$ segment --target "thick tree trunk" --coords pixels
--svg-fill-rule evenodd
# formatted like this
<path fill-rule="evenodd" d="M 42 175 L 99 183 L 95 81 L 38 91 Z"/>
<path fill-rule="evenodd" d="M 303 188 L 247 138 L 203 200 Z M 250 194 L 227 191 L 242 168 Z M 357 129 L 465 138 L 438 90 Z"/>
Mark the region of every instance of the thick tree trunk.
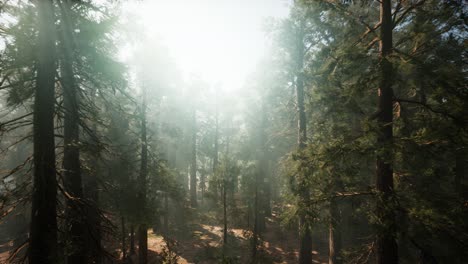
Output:
<path fill-rule="evenodd" d="M 147 257 L 148 252 L 147 235 L 147 225 L 145 224 L 140 224 L 139 228 L 138 229 L 138 249 L 139 253 L 138 258 L 139 261 L 137 262 L 140 264 L 145 264 L 148 262 Z"/>
<path fill-rule="evenodd" d="M 196 123 L 196 111 L 197 110 L 193 109 L 192 118 L 192 137 L 191 156 L 190 177 L 190 196 L 191 206 L 194 208 L 198 207 L 197 206 L 197 175 L 196 177 L 197 170 L 197 166 L 196 145 L 196 136 L 197 132 Z"/>
<path fill-rule="evenodd" d="M 296 80 L 295 84 L 296 92 L 296 100 L 298 116 L 298 133 L 297 137 L 298 151 L 301 152 L 306 148 L 307 134 L 306 119 L 304 99 L 304 82 L 303 73 L 305 49 L 304 42 L 304 26 L 305 22 L 304 19 L 301 23 L 297 37 L 296 50 Z M 301 264 L 308 264 L 312 263 L 312 240 L 310 223 L 307 221 L 305 212 L 302 212 L 299 216 L 299 235 L 300 239 L 299 262 Z M 299 197 L 302 202 L 309 200 L 310 194 L 306 182 L 298 182 L 299 187 L 300 185 Z"/>
<path fill-rule="evenodd" d="M 82 178 L 80 164 L 79 135 L 79 110 L 78 89 L 74 75 L 73 64 L 73 28 L 72 17 L 70 13 L 70 2 L 66 0 L 60 3 L 61 10 L 62 32 L 61 44 L 63 55 L 60 66 L 61 71 L 63 95 L 64 121 L 64 143 L 63 166 L 63 173 L 65 189 L 74 199 L 67 199 L 67 224 L 69 232 L 70 251 L 67 257 L 68 264 L 80 264 L 85 262 L 86 255 L 85 230 L 85 222 L 83 210 L 75 199 L 82 200 L 83 196 Z"/>
<path fill-rule="evenodd" d="M 329 235 L 329 264 L 338 264 L 342 263 L 341 258 L 340 260 L 339 254 L 341 250 L 341 222 L 341 218 L 338 206 L 338 202 L 333 198 L 331 198 L 330 203 L 330 212 Z"/>
<path fill-rule="evenodd" d="M 146 207 L 146 199 L 147 177 L 147 169 L 148 156 L 146 122 L 146 98 L 144 93 L 141 114 L 141 163 L 139 179 L 139 201 L 141 209 L 140 221 L 142 222 L 138 228 L 138 240 L 139 264 L 147 264 L 147 255 L 148 251 L 147 244 L 147 226 L 145 223 L 146 219 L 144 219 L 145 215 Z"/>
<path fill-rule="evenodd" d="M 304 101 L 304 83 L 302 77 L 302 73 L 299 73 L 297 77 L 296 84 L 296 91 L 298 111 L 299 118 L 298 121 L 298 147 L 299 151 L 303 151 L 306 145 L 307 136 L 306 121 Z M 299 264 L 308 264 L 312 263 L 312 240 L 310 224 L 306 219 L 304 212 L 299 217 L 300 250 L 299 255 Z M 310 194 L 308 188 L 303 186 L 301 189 L 300 198 L 304 201 L 308 201 Z M 302 182 L 300 185 L 307 184 Z"/>
<path fill-rule="evenodd" d="M 125 260 L 127 256 L 126 253 L 127 252 L 126 245 L 126 238 L 128 234 L 127 233 L 125 226 L 125 219 L 122 215 L 121 220 L 121 229 L 122 233 L 121 242 L 122 249 L 121 247 L 122 253 L 122 259 Z"/>
<path fill-rule="evenodd" d="M 468 189 L 466 185 L 467 163 L 466 153 L 464 147 L 461 147 L 455 151 L 455 176 L 454 181 L 455 189 L 458 195 L 466 202 L 468 199 Z"/>
<path fill-rule="evenodd" d="M 340 209 L 340 204 L 337 199 L 334 195 L 338 192 L 342 192 L 344 189 L 344 185 L 340 176 L 333 173 L 331 183 L 332 186 L 330 198 L 330 205 L 329 212 L 330 216 L 329 229 L 329 264 L 339 264 L 343 262 L 340 254 L 342 247 L 342 233 L 344 229 L 342 226 L 343 216 Z"/>
<path fill-rule="evenodd" d="M 388 58 L 392 51 L 392 35 L 393 27 L 391 5 L 391 0 L 382 0 L 380 7 L 380 20 L 381 24 L 380 39 L 380 76 L 378 108 L 379 113 L 377 118 L 379 127 L 377 143 L 379 149 L 376 161 L 376 186 L 380 198 L 376 213 L 380 223 L 384 223 L 385 226 L 380 227 L 377 235 L 376 252 L 377 264 L 393 264 L 398 263 L 398 250 L 396 240 L 396 228 L 395 215 L 392 208 L 393 185 L 393 171 L 391 162 L 392 158 L 393 132 L 393 92 L 392 88 L 393 82 L 393 72 L 392 65 Z"/>
<path fill-rule="evenodd" d="M 30 233 L 30 237 L 28 257 L 30 264 L 57 263 L 57 221 L 56 216 L 57 188 L 55 158 L 54 123 L 55 83 L 55 71 L 56 67 L 55 54 L 55 24 L 53 0 L 41 0 L 37 2 L 39 31 L 38 40 L 37 74 L 34 106 L 33 127 L 33 136 L 34 144 L 33 148 L 34 164 L 34 171 Z"/>
<path fill-rule="evenodd" d="M 88 198 L 91 204 L 91 205 L 87 212 L 88 228 L 86 233 L 87 241 L 86 245 L 89 262 L 97 264 L 101 263 L 101 221 L 99 213 L 99 192 L 97 187 L 98 183 L 96 179 L 96 175 L 89 176 L 92 178 L 88 183 L 86 188 L 89 192 L 89 196 Z"/>
<path fill-rule="evenodd" d="M 97 174 L 99 154 L 99 150 L 95 150 L 92 154 L 92 158 L 90 166 L 91 171 L 84 180 L 86 180 L 85 187 L 86 198 L 89 202 L 90 206 L 88 207 L 87 214 L 87 221 L 88 227 L 85 232 L 87 241 L 86 243 L 88 258 L 88 263 L 98 264 L 102 262 L 101 229 L 101 221 L 99 209 L 99 183 Z M 93 131 L 97 131 L 96 125 L 93 125 Z M 90 143 L 96 146 L 98 142 L 94 141 Z"/>
<path fill-rule="evenodd" d="M 129 255 L 131 256 L 135 254 L 136 253 L 135 246 L 135 232 L 134 228 L 135 229 L 133 224 L 131 224 L 130 229 L 130 253 Z"/>

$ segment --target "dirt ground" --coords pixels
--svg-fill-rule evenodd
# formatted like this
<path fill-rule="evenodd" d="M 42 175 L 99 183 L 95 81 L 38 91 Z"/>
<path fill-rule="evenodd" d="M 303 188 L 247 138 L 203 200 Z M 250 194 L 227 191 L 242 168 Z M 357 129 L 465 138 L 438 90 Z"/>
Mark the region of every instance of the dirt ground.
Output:
<path fill-rule="evenodd" d="M 188 231 L 183 234 L 172 237 L 168 236 L 171 242 L 168 250 L 165 240 L 161 235 L 154 234 L 151 230 L 148 233 L 149 264 L 156 264 L 162 263 L 163 255 L 177 255 L 177 263 L 184 264 L 194 263 L 195 264 L 229 263 L 244 264 L 251 263 L 252 241 L 250 232 L 244 229 L 236 228 L 228 229 L 228 245 L 223 249 L 223 231 L 222 226 L 212 224 L 213 221 L 205 221 L 201 220 L 191 225 Z M 262 235 L 260 239 L 257 256 L 259 264 L 277 264 L 298 263 L 298 250 L 299 246 L 297 234 L 294 228 L 290 229 L 286 229 L 280 226 L 280 218 L 274 213 L 266 221 L 266 230 Z M 326 245 L 325 241 L 321 241 L 313 244 L 319 248 L 314 248 L 314 263 L 324 264 L 328 263 Z M 0 245 L 0 263 L 7 263 L 7 259 L 9 254 L 8 250 L 12 249 L 12 242 Z M 117 263 L 122 264 L 137 263 L 137 256 L 133 256 L 124 261 L 105 261 L 106 263 Z M 119 248 L 116 244 L 114 248 Z M 117 249 L 116 253 L 120 254 Z"/>
<path fill-rule="evenodd" d="M 173 239 L 177 241 L 172 250 L 179 256 L 177 263 L 184 264 L 193 263 L 197 264 L 226 263 L 251 263 L 251 254 L 252 250 L 250 234 L 247 230 L 241 229 L 229 229 L 228 243 L 229 245 L 225 250 L 225 257 L 223 263 L 223 239 L 222 235 L 223 231 L 221 226 L 200 223 L 192 226 L 191 235 L 183 238 Z M 266 230 L 262 235 L 258 255 L 260 260 L 256 263 L 273 264 L 298 263 L 298 249 L 299 247 L 297 233 L 293 230 L 284 229 L 280 226 L 278 217 L 274 213 L 271 218 L 267 218 Z M 148 246 L 150 251 L 150 263 L 161 263 L 160 255 L 165 247 L 165 243 L 163 237 L 150 232 L 149 237 Z M 314 257 L 313 263 L 328 263 L 326 248 L 320 248 L 321 252 L 316 249 L 313 251 Z"/>

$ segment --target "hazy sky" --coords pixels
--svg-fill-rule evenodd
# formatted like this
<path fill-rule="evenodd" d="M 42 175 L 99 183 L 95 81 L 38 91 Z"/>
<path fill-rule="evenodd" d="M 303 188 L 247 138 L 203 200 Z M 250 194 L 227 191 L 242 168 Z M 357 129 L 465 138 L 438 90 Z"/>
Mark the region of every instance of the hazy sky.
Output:
<path fill-rule="evenodd" d="M 200 74 L 205 80 L 211 83 L 221 82 L 226 89 L 235 89 L 242 85 L 245 78 L 254 68 L 260 57 L 265 53 L 267 46 L 266 38 L 262 29 L 265 17 L 283 17 L 287 15 L 289 0 L 144 0 L 142 1 L 135 1 L 126 9 L 140 17 L 143 25 L 150 35 L 159 35 L 169 49 L 172 57 L 176 58 L 176 63 L 186 76 L 192 73 Z"/>

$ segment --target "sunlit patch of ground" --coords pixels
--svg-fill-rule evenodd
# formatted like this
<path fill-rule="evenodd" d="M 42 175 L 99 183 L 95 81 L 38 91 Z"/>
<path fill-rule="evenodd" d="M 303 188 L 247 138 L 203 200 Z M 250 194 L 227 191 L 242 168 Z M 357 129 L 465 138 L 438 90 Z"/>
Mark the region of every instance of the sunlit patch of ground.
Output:
<path fill-rule="evenodd" d="M 182 237 L 171 237 L 175 241 L 175 251 L 179 255 L 178 263 L 183 264 L 195 263 L 198 264 L 211 264 L 220 263 L 220 259 L 223 251 L 223 230 L 222 226 L 203 223 L 192 224 L 190 231 Z M 298 250 L 299 246 L 297 234 L 294 229 L 285 229 L 280 226 L 278 217 L 275 214 L 266 220 L 266 230 L 262 235 L 258 252 L 265 260 L 259 263 L 272 264 L 280 264 L 297 263 L 298 259 Z M 251 246 L 250 242 L 251 232 L 248 230 L 240 228 L 228 229 L 228 255 L 235 259 L 235 263 L 250 263 Z M 149 264 L 156 264 L 161 263 L 161 254 L 166 246 L 166 244 L 162 236 L 149 231 L 148 234 Z M 322 252 L 313 251 L 314 257 L 313 263 L 320 264 L 327 263 L 326 251 L 322 248 Z M 9 255 L 5 248 L 11 248 L 11 245 L 2 245 L 5 247 L 0 247 L 0 263 L 6 263 L 6 259 Z M 137 257 L 132 255 L 132 259 L 136 261 Z"/>
<path fill-rule="evenodd" d="M 7 259 L 9 255 L 9 253 L 7 252 L 4 252 L 0 253 L 0 263 L 6 263 Z"/>
<path fill-rule="evenodd" d="M 189 235 L 178 239 L 175 249 L 180 257 L 179 263 L 183 264 L 190 263 L 204 264 L 219 263 L 223 245 L 223 230 L 222 226 L 201 223 L 193 225 Z M 262 236 L 262 241 L 258 251 L 265 259 L 264 263 L 278 264 L 297 263 L 298 259 L 298 250 L 299 246 L 297 234 L 294 230 L 288 230 L 280 227 L 278 216 L 274 215 L 267 220 L 266 226 L 267 230 Z M 239 228 L 233 228 L 228 231 L 229 255 L 235 259 L 237 263 L 250 263 L 250 258 L 251 246 L 250 242 L 251 232 L 247 230 Z M 163 238 L 150 232 L 148 244 L 150 250 L 159 255 L 165 246 Z M 314 259 L 313 263 L 328 263 L 325 254 L 321 254 L 314 249 Z"/>

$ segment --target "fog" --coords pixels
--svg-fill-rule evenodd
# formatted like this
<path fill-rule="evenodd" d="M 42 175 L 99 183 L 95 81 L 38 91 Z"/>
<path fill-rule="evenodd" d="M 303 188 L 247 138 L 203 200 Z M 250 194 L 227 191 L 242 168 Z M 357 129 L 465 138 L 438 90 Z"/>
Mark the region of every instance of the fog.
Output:
<path fill-rule="evenodd" d="M 383 0 L 379 1 L 207 0 L 152 0 L 130 1 L 86 0 L 6 0 L 0 4 L 0 263 L 60 264 L 105 263 L 259 263 L 341 264 L 348 263 L 396 264 L 401 263 L 466 263 L 468 183 L 466 57 L 466 9 L 461 2 Z"/>

